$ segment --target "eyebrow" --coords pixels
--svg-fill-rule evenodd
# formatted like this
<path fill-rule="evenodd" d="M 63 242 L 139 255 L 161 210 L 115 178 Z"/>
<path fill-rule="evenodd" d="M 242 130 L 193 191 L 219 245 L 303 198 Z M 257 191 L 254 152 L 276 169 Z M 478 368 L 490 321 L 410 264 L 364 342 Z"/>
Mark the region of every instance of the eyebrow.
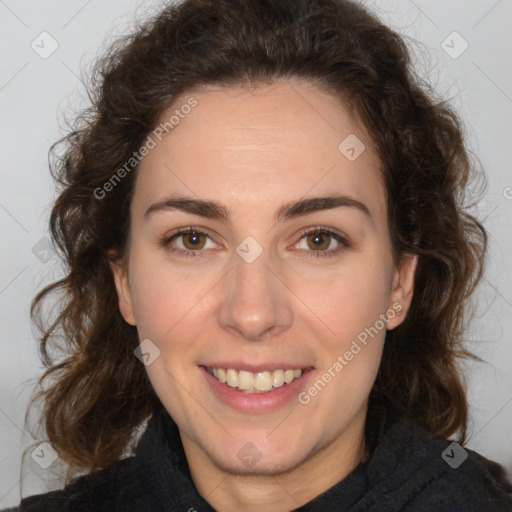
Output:
<path fill-rule="evenodd" d="M 281 222 L 317 211 L 328 210 L 340 207 L 349 207 L 361 212 L 366 216 L 371 217 L 370 211 L 366 205 L 350 197 L 342 195 L 331 195 L 323 197 L 306 198 L 287 203 L 280 207 L 275 216 L 276 222 Z M 144 214 L 145 219 L 158 212 L 177 210 L 187 213 L 198 215 L 206 218 L 218 220 L 226 223 L 230 223 L 231 219 L 228 209 L 225 205 L 217 201 L 178 196 L 164 199 L 155 203 L 148 208 Z"/>

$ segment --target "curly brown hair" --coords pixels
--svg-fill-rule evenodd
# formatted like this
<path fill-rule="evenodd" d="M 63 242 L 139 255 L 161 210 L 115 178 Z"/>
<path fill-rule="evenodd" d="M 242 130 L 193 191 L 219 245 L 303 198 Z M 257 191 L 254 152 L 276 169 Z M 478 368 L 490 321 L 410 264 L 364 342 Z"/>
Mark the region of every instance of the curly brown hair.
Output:
<path fill-rule="evenodd" d="M 418 255 L 412 304 L 404 322 L 387 334 L 382 360 L 370 399 L 413 419 L 432 433 L 448 436 L 458 432 L 460 443 L 465 441 L 469 411 L 459 359 L 471 355 L 463 348 L 463 334 L 468 315 L 468 300 L 481 276 L 486 245 L 485 228 L 464 208 L 467 185 L 476 168 L 464 144 L 462 125 L 456 113 L 413 73 L 408 50 L 402 38 L 363 7 L 347 0 L 189 0 L 168 6 L 128 36 L 114 43 L 96 66 L 91 83 L 91 107 L 78 116 L 74 130 L 52 147 L 51 172 L 62 188 L 51 213 L 50 226 L 53 239 L 68 268 L 65 277 L 41 290 L 32 303 L 32 316 L 42 330 L 40 353 L 46 369 L 34 400 L 42 399 L 44 426 L 49 440 L 64 461 L 81 470 L 94 471 L 121 459 L 137 428 L 160 404 L 143 367 L 133 353 L 139 342 L 136 329 L 123 320 L 109 263 L 125 256 L 130 219 L 129 210 L 137 169 L 136 165 L 105 194 L 97 193 L 117 170 L 124 166 L 179 95 L 204 85 L 249 86 L 293 77 L 309 82 L 343 100 L 367 129 L 377 149 L 386 186 L 389 230 L 396 262 L 404 252 Z M 59 293 L 59 314 L 50 322 L 41 307 L 54 292 Z"/>

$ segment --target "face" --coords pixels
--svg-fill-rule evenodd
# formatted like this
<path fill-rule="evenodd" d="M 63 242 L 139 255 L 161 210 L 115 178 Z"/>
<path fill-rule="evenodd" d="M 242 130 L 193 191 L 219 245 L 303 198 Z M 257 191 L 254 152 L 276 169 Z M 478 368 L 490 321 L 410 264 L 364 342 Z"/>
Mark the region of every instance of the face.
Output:
<path fill-rule="evenodd" d="M 414 261 L 406 257 L 398 267 L 393 260 L 386 216 L 386 196 L 372 142 L 339 101 L 308 83 L 283 81 L 253 89 L 213 87 L 183 95 L 172 108 L 197 102 L 173 129 L 153 137 L 156 143 L 139 166 L 131 208 L 131 232 L 126 262 L 113 265 L 121 312 L 128 323 L 136 325 L 141 341 L 145 339 L 151 362 L 146 368 L 153 387 L 178 426 L 188 457 L 197 457 L 231 474 L 274 474 L 302 466 L 322 453 L 327 457 L 359 448 L 362 438 L 367 400 L 378 369 L 387 329 L 393 329 L 403 320 L 411 298 Z"/>

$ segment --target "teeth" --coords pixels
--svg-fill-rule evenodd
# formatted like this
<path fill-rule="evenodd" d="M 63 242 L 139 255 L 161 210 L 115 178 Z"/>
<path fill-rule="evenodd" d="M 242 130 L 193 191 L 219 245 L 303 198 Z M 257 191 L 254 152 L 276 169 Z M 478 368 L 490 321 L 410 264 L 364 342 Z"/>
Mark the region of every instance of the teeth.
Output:
<path fill-rule="evenodd" d="M 295 374 L 294 370 L 291 370 L 289 369 L 285 371 L 284 376 L 284 380 L 287 384 L 293 381 Z"/>
<path fill-rule="evenodd" d="M 239 373 L 239 380 L 238 385 L 239 389 L 244 390 L 250 390 L 254 388 L 255 380 L 253 374 L 249 372 L 241 370 Z"/>
<path fill-rule="evenodd" d="M 217 375 L 218 380 L 222 383 L 226 383 L 226 373 L 224 369 L 219 369 L 221 368 L 217 369 L 218 373 L 218 377 Z"/>
<path fill-rule="evenodd" d="M 268 371 L 264 371 L 262 372 L 257 372 L 256 376 L 254 388 L 260 391 L 270 391 L 273 386 L 271 373 Z"/>
<path fill-rule="evenodd" d="M 237 371 L 233 369 L 213 368 L 207 368 L 207 371 L 222 383 L 226 383 L 229 387 L 236 388 L 240 391 L 248 393 L 262 393 L 269 392 L 284 385 L 292 382 L 293 380 L 301 377 L 303 372 L 301 369 L 279 369 L 272 372 L 268 371 L 262 371 L 254 373 L 243 370 Z"/>
<path fill-rule="evenodd" d="M 275 370 L 272 374 L 273 383 L 273 387 L 281 387 L 284 383 L 284 378 L 285 372 L 282 370 Z"/>
<path fill-rule="evenodd" d="M 226 381 L 229 387 L 238 387 L 238 372 L 237 372 L 233 369 L 228 369 L 226 373 Z"/>

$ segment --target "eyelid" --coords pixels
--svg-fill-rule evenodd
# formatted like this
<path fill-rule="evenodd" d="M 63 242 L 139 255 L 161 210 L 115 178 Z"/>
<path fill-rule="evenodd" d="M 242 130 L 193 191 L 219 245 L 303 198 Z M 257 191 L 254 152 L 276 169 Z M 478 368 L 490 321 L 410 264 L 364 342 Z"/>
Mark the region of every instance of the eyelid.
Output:
<path fill-rule="evenodd" d="M 317 232 L 321 232 L 333 235 L 338 238 L 347 243 L 347 238 L 345 234 L 338 230 L 334 228 L 326 226 L 320 225 L 311 226 L 300 230 L 299 238 L 301 239 L 308 234 Z"/>

